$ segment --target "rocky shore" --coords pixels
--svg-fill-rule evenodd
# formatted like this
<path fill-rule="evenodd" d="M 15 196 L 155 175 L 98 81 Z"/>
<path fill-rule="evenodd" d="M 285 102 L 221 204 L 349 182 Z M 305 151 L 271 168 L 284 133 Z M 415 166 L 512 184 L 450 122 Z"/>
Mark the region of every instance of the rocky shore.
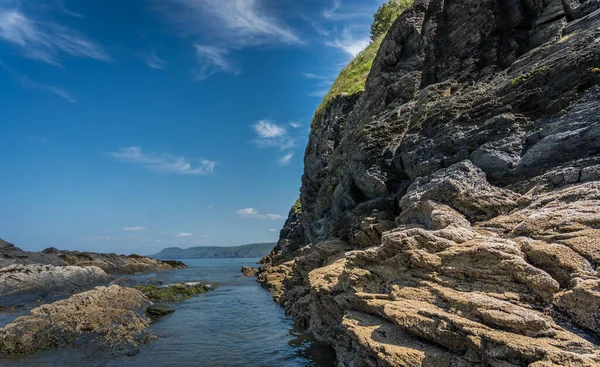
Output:
<path fill-rule="evenodd" d="M 67 299 L 43 305 L 32 310 L 29 315 L 20 317 L 10 324 L 0 330 L 0 353 L 7 355 L 32 354 L 43 350 L 77 345 L 83 347 L 90 345 L 104 349 L 110 353 L 133 355 L 137 354 L 139 345 L 151 340 L 152 336 L 146 330 L 151 321 L 145 310 L 152 304 L 139 290 L 113 285 L 109 287 L 101 287 L 74 295 Z"/>
<path fill-rule="evenodd" d="M 471 366 L 590 367 L 600 365 L 600 201 L 600 5 L 598 1 L 419 0 L 394 23 L 382 44 L 362 93 L 339 96 L 315 114 L 306 153 L 300 200 L 293 206 L 275 249 L 264 260 L 257 279 L 274 292 L 274 299 L 318 338 L 335 347 L 340 366 Z"/>
<path fill-rule="evenodd" d="M 165 305 L 154 305 L 152 301 L 177 302 L 208 290 L 204 284 L 166 286 L 155 290 L 157 295 L 169 294 L 170 298 L 158 299 L 137 289 L 111 284 L 120 275 L 179 269 L 187 266 L 179 261 L 162 261 L 136 255 L 130 256 L 69 251 L 62 251 L 52 248 L 39 252 L 26 252 L 0 239 L 0 309 L 32 308 L 28 314 L 18 318 L 0 330 L 0 356 L 30 354 L 51 348 L 76 347 L 91 348 L 101 353 L 135 355 L 138 351 L 139 346 L 155 338 L 146 330 L 152 318 L 174 312 Z"/>

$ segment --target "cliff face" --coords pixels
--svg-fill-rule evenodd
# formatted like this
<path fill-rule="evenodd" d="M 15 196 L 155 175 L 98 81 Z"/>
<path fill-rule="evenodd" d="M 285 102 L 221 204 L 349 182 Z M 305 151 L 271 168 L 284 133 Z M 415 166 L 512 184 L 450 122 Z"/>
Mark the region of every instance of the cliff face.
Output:
<path fill-rule="evenodd" d="M 277 247 L 265 261 L 259 280 L 268 285 L 287 312 L 310 327 L 315 336 L 335 346 L 341 366 L 600 366 L 599 342 L 595 338 L 600 331 L 600 18 L 600 1 L 536 0 L 419 0 L 394 23 L 382 44 L 362 94 L 339 97 L 315 115 L 306 153 L 299 208 L 291 212 Z"/>

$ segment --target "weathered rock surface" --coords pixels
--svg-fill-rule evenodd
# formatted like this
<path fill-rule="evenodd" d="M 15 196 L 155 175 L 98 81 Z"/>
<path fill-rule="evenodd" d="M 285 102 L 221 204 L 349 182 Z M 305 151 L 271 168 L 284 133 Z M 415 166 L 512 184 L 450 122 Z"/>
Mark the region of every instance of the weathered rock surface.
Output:
<path fill-rule="evenodd" d="M 63 266 L 67 265 L 86 266 L 97 266 L 109 274 L 130 274 L 164 270 L 171 270 L 185 267 L 185 264 L 177 261 L 163 261 L 137 255 L 121 255 L 59 250 L 55 248 L 49 248 L 41 252 L 27 252 L 7 242 L 0 240 L 0 268 L 16 264 L 28 265 L 31 264 Z"/>
<path fill-rule="evenodd" d="M 382 44 L 362 94 L 338 98 L 314 118 L 306 152 L 299 211 L 291 211 L 277 247 L 266 259 L 257 280 L 266 285 L 289 314 L 309 326 L 316 337 L 335 346 L 341 366 L 532 366 L 600 366 L 600 276 L 600 1 L 419 0 L 395 22 Z"/>
<path fill-rule="evenodd" d="M 92 266 L 88 267 L 70 266 L 36 265 L 12 265 L 0 269 L 0 307 L 6 308 L 25 304 L 29 302 L 44 298 L 55 293 L 73 293 L 91 288 L 100 284 L 106 284 L 112 278 L 100 268 Z"/>
<path fill-rule="evenodd" d="M 208 285 L 200 282 L 191 282 L 187 283 L 181 283 L 170 285 L 164 285 L 160 286 L 152 284 L 142 284 L 135 287 L 136 289 L 141 291 L 148 298 L 153 301 L 160 302 L 179 302 L 209 291 L 212 288 Z"/>
<path fill-rule="evenodd" d="M 146 309 L 151 303 L 140 291 L 114 285 L 109 287 L 99 287 L 93 290 L 71 296 L 70 298 L 41 306 L 32 310 L 29 315 L 20 317 L 0 331 L 0 354 L 10 355 L 29 354 L 52 348 L 81 347 L 91 344 L 102 347 L 109 353 L 135 355 L 138 351 L 138 346 L 154 338 L 146 329 L 150 322 Z"/>
<path fill-rule="evenodd" d="M 259 268 L 250 267 L 246 266 L 244 266 L 241 268 L 241 272 L 242 272 L 244 276 L 249 277 L 253 277 L 257 276 L 259 272 Z"/>

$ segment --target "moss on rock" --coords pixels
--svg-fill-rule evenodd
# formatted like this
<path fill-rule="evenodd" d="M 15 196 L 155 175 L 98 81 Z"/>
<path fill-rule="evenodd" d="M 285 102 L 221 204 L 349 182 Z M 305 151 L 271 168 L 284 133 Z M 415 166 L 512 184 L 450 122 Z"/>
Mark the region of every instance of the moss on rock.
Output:
<path fill-rule="evenodd" d="M 204 293 L 211 289 L 208 285 L 201 283 L 180 283 L 175 285 L 163 286 L 162 287 L 152 284 L 143 284 L 135 287 L 151 300 L 158 302 L 180 302 L 189 299 L 194 296 Z"/>

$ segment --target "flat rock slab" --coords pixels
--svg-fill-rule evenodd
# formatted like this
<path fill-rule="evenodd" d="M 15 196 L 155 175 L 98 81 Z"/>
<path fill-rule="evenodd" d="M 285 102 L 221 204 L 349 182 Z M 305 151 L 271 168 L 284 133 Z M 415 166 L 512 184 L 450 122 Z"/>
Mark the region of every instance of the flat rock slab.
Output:
<path fill-rule="evenodd" d="M 174 313 L 176 311 L 175 310 L 168 306 L 160 304 L 153 304 L 147 308 L 147 312 L 150 316 L 154 317 L 158 317 L 163 316 Z"/>

